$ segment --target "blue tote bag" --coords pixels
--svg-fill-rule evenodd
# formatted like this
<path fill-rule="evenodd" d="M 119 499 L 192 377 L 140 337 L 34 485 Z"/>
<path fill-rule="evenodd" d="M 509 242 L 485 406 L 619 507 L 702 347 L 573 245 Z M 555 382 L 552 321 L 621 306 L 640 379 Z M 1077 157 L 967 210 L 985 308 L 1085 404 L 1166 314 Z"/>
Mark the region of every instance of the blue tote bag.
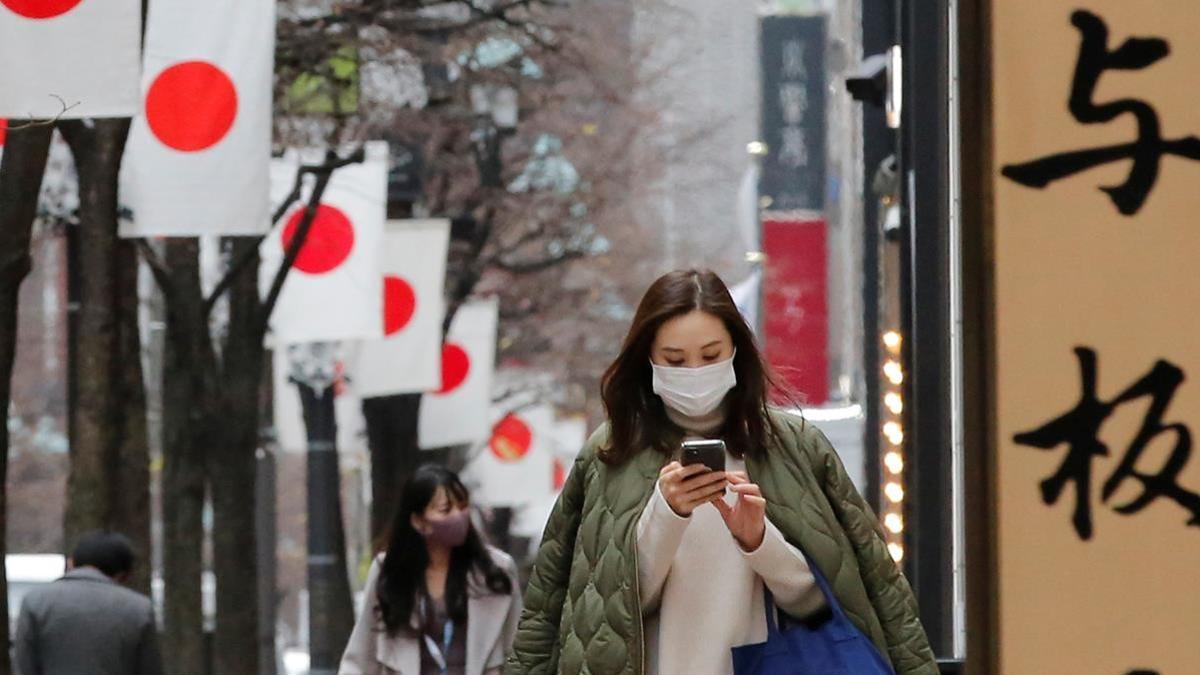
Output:
<path fill-rule="evenodd" d="M 895 675 L 893 670 L 874 645 L 846 616 L 822 573 L 810 560 L 809 567 L 831 611 L 831 617 L 815 626 L 800 624 L 789 626 L 782 631 L 778 625 L 776 609 L 770 592 L 766 590 L 768 637 L 767 642 L 736 647 L 731 650 L 735 675 Z"/>

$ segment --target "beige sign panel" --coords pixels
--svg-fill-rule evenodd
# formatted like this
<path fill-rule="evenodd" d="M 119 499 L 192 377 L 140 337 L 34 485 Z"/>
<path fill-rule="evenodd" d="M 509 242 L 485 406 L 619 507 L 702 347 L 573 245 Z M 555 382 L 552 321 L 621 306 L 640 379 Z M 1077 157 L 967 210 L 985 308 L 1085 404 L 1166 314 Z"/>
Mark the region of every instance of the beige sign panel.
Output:
<path fill-rule="evenodd" d="M 1048 673 L 1099 675 L 1200 673 L 1200 460 L 1193 448 L 1193 434 L 1200 431 L 1200 158 L 1200 75 L 1200 10 L 1194 0 L 992 1 L 996 374 L 998 613 L 1000 672 L 1013 675 Z"/>

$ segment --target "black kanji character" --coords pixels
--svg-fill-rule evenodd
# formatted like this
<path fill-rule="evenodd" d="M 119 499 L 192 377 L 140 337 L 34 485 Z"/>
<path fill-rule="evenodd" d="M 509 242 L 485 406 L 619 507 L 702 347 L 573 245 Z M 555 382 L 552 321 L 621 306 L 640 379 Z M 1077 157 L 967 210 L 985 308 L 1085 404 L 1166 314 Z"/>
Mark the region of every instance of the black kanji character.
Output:
<path fill-rule="evenodd" d="M 1072 14 L 1072 24 L 1081 32 L 1081 42 L 1068 107 L 1072 116 L 1082 124 L 1108 123 L 1124 114 L 1132 115 L 1137 122 L 1137 138 L 1134 142 L 1055 154 L 1025 163 L 1005 166 L 1002 175 L 1023 185 L 1041 189 L 1058 180 L 1095 167 L 1130 158 L 1134 163 L 1126 180 L 1122 185 L 1102 187 L 1122 214 L 1133 215 L 1142 207 L 1157 179 L 1162 156 L 1169 154 L 1200 161 L 1200 139 L 1195 136 L 1166 140 L 1162 138 L 1158 115 L 1151 105 L 1139 99 L 1122 99 L 1098 104 L 1093 99 L 1101 75 L 1107 70 L 1141 70 L 1166 57 L 1170 50 L 1168 43 L 1160 38 L 1129 38 L 1116 50 L 1107 49 L 1108 28 L 1102 19 L 1087 11 L 1079 10 Z"/>
<path fill-rule="evenodd" d="M 1074 350 L 1081 366 L 1082 396 L 1073 409 L 1035 430 L 1018 434 L 1013 438 L 1016 443 L 1047 450 L 1066 443 L 1068 452 L 1057 472 L 1040 483 L 1043 500 L 1047 505 L 1055 504 L 1069 482 L 1074 482 L 1076 500 L 1072 520 L 1080 539 L 1089 540 L 1093 533 L 1090 498 L 1093 457 L 1110 455 L 1108 448 L 1099 438 L 1100 427 L 1120 405 L 1145 396 L 1151 396 L 1151 404 L 1140 429 L 1118 466 L 1103 486 L 1102 501 L 1106 503 L 1126 479 L 1137 479 L 1142 485 L 1142 492 L 1135 500 L 1114 509 L 1125 515 L 1135 514 L 1159 498 L 1171 499 L 1192 513 L 1187 525 L 1200 526 L 1200 496 L 1179 486 L 1177 480 L 1191 456 L 1191 433 L 1184 424 L 1164 424 L 1162 418 L 1175 392 L 1184 379 L 1184 371 L 1162 359 L 1144 376 L 1110 402 L 1100 401 L 1096 395 L 1097 359 L 1094 350 L 1080 347 Z M 1154 437 L 1167 432 L 1175 434 L 1176 444 L 1164 467 L 1156 474 L 1141 473 L 1135 466 Z"/>

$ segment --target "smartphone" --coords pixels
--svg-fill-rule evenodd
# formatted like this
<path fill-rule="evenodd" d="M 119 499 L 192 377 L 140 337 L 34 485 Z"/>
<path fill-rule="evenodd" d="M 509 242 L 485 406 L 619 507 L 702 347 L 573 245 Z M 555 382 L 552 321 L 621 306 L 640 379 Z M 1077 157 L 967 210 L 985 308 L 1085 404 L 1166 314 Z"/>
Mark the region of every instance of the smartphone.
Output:
<path fill-rule="evenodd" d="M 692 440 L 683 442 L 680 464 L 684 466 L 695 464 L 703 464 L 713 471 L 725 471 L 726 444 L 724 440 Z"/>

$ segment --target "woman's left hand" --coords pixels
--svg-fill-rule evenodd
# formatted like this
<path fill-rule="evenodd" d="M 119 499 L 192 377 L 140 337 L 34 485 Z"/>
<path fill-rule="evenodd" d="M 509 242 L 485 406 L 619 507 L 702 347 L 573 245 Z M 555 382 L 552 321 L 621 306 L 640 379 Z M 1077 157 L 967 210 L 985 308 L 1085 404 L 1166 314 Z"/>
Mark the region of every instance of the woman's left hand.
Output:
<path fill-rule="evenodd" d="M 754 551 L 760 546 L 765 535 L 765 518 L 766 502 L 758 485 L 750 482 L 748 476 L 741 472 L 728 472 L 727 477 L 732 491 L 739 497 L 732 507 L 721 498 L 712 502 L 718 510 L 731 534 L 745 551 Z"/>

